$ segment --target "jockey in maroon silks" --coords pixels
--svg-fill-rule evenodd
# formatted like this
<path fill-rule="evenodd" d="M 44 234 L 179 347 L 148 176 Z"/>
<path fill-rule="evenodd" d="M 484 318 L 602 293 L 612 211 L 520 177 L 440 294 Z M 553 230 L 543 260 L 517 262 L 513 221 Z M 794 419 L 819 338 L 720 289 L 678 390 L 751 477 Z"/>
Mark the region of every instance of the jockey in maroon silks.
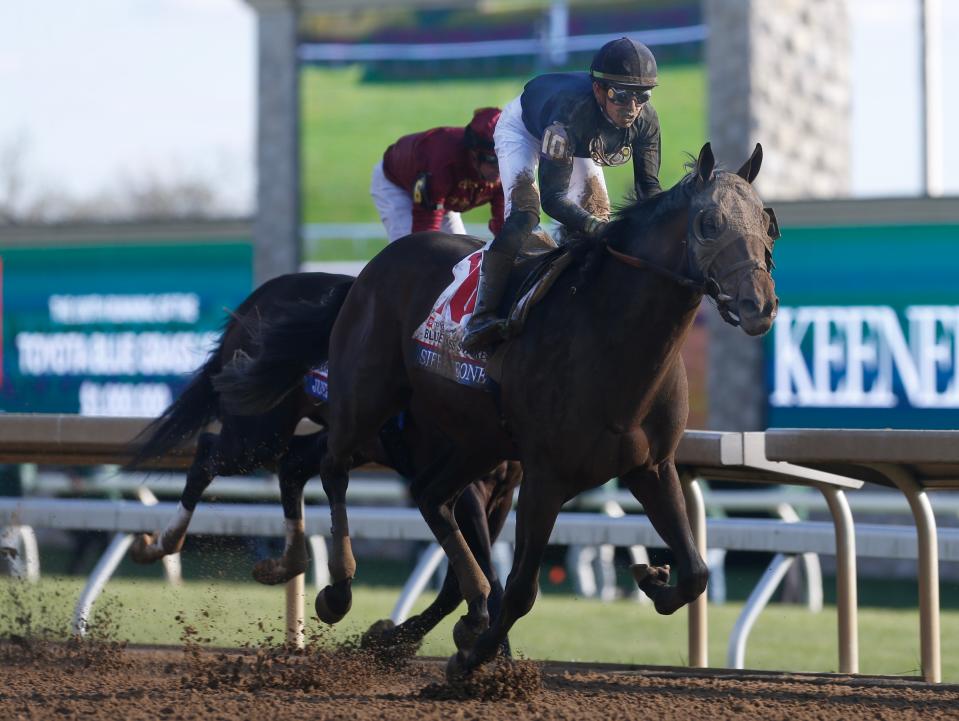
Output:
<path fill-rule="evenodd" d="M 491 207 L 490 231 L 495 235 L 502 228 L 504 220 L 504 202 L 493 138 L 493 132 L 500 115 L 499 108 L 488 107 L 476 110 L 470 123 L 465 127 L 439 127 L 400 138 L 385 151 L 382 161 L 374 167 L 371 184 L 371 195 L 386 229 L 389 242 L 418 231 L 441 230 L 456 234 L 466 234 L 460 213 L 488 203 Z"/>

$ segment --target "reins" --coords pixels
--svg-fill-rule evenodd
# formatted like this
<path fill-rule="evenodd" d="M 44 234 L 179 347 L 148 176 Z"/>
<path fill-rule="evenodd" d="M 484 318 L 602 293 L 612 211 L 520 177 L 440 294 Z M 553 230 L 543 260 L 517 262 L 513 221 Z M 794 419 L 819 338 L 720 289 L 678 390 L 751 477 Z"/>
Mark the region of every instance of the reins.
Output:
<path fill-rule="evenodd" d="M 721 281 L 733 273 L 745 267 L 750 267 L 755 270 L 763 267 L 754 259 L 748 259 L 735 264 L 724 272 L 718 278 L 707 273 L 703 280 L 697 280 L 644 259 L 629 255 L 613 248 L 605 242 L 606 251 L 617 260 L 631 267 L 643 270 L 649 270 L 680 285 L 710 297 L 716 301 L 718 311 L 726 322 L 735 326 L 739 325 L 740 319 L 737 314 L 731 311 L 728 305 L 733 298 L 722 289 Z"/>
<path fill-rule="evenodd" d="M 649 270 L 680 285 L 703 293 L 707 293 L 707 284 L 646 260 L 623 253 L 613 248 L 607 242 L 606 249 L 614 258 L 631 267 Z"/>

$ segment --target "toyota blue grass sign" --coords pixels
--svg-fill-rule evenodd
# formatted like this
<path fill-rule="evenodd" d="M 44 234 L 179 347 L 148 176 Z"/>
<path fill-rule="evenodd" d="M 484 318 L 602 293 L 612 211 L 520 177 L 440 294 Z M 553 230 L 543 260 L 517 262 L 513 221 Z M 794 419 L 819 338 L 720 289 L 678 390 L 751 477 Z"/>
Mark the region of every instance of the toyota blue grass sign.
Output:
<path fill-rule="evenodd" d="M 2 355 L 0 383 L 0 412 L 57 412 L 96 416 L 157 416 L 173 401 L 216 343 L 229 309 L 235 308 L 249 292 L 252 282 L 252 247 L 248 239 L 210 242 L 202 238 L 147 244 L 131 240 L 123 244 L 72 243 L 61 246 L 0 248 Z"/>

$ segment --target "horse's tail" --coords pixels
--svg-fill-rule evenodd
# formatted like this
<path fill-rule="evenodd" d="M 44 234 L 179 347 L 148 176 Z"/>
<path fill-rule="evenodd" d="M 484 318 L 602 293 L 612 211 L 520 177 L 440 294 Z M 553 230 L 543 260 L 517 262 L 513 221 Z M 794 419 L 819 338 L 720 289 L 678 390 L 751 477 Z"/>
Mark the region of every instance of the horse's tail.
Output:
<path fill-rule="evenodd" d="M 146 427 L 133 441 L 133 457 L 124 465 L 127 470 L 136 469 L 146 462 L 163 456 L 180 444 L 190 439 L 217 416 L 218 406 L 216 392 L 210 379 L 220 370 L 220 356 L 223 340 L 236 320 L 232 319 L 222 334 L 219 346 L 212 352 L 208 360 L 194 375 L 185 389 L 169 407 Z"/>
<path fill-rule="evenodd" d="M 259 352 L 254 356 L 238 351 L 234 356 L 213 379 L 213 386 L 220 396 L 221 407 L 231 414 L 251 416 L 266 412 L 277 405 L 290 393 L 303 384 L 304 377 L 309 370 L 327 360 L 330 336 L 334 323 L 352 285 L 352 280 L 332 287 L 316 300 L 300 302 L 286 306 L 283 313 L 272 319 L 262 319 L 256 339 Z"/>

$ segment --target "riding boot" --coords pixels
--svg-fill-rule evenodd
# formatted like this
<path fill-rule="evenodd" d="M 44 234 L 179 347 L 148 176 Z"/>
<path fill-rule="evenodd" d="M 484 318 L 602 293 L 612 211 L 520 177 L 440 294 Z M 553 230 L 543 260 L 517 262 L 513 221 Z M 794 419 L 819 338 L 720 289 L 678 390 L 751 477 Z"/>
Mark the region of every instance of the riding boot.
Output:
<path fill-rule="evenodd" d="M 498 316 L 497 311 L 503 296 L 513 262 L 512 256 L 495 250 L 486 250 L 480 272 L 475 310 L 467 325 L 462 345 L 467 352 L 474 353 L 488 348 L 503 340 L 506 327 L 506 321 Z"/>

